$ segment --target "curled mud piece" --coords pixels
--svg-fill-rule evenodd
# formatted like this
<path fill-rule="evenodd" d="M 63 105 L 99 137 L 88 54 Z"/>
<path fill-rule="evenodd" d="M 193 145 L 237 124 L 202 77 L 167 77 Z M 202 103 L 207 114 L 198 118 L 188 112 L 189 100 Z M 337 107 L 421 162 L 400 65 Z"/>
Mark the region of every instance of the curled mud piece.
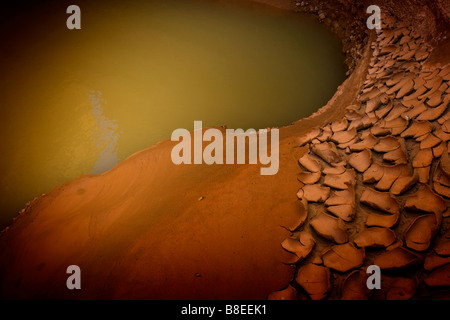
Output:
<path fill-rule="evenodd" d="M 295 219 L 294 224 L 287 226 L 285 227 L 292 232 L 293 232 L 299 229 L 305 222 L 308 216 L 308 201 L 305 199 L 300 199 L 298 203 L 298 209 L 294 219 Z"/>
<path fill-rule="evenodd" d="M 405 209 L 409 210 L 420 211 L 430 213 L 434 213 L 439 216 L 447 207 L 447 206 L 444 200 L 433 192 L 428 186 L 422 185 L 418 191 L 407 198 L 405 205 Z"/>
<path fill-rule="evenodd" d="M 383 174 L 381 178 L 375 186 L 376 189 L 382 191 L 386 191 L 390 190 L 392 186 L 399 178 L 404 177 L 410 177 L 411 174 L 409 166 L 404 164 L 389 166 L 381 165 L 381 169 L 383 170 Z"/>
<path fill-rule="evenodd" d="M 378 152 L 382 152 L 384 153 L 398 149 L 400 147 L 400 143 L 397 138 L 396 138 L 392 136 L 387 136 L 385 137 L 381 137 L 379 140 L 378 144 L 373 147 L 374 151 Z"/>
<path fill-rule="evenodd" d="M 412 164 L 414 168 L 418 168 L 429 167 L 431 164 L 433 160 L 433 155 L 432 151 L 429 147 L 428 149 L 419 150 L 413 160 Z"/>
<path fill-rule="evenodd" d="M 346 232 L 343 227 L 343 223 L 337 218 L 323 212 L 319 212 L 310 222 L 310 225 L 314 230 L 318 234 L 324 238 L 328 240 L 338 244 L 342 244 L 348 242 L 348 236 Z"/>
<path fill-rule="evenodd" d="M 419 175 L 415 175 L 411 176 L 402 176 L 397 179 L 392 185 L 390 191 L 392 194 L 397 196 L 402 194 L 406 192 L 412 188 L 417 182 L 419 177 L 417 176 Z"/>
<path fill-rule="evenodd" d="M 321 166 L 319 161 L 309 154 L 306 154 L 299 159 L 299 164 L 305 168 L 307 170 L 311 172 L 321 172 L 322 167 Z"/>
<path fill-rule="evenodd" d="M 440 239 L 440 241 L 438 241 L 436 246 L 435 246 L 434 250 L 438 255 L 443 256 L 450 256 L 450 240 L 448 239 Z"/>
<path fill-rule="evenodd" d="M 297 275 L 295 279 L 298 284 L 308 293 L 312 300 L 320 300 L 325 298 L 327 293 L 331 288 L 330 277 L 330 273 L 328 268 L 314 264 L 310 263 L 303 266 L 298 270 Z"/>
<path fill-rule="evenodd" d="M 325 203 L 329 212 L 347 222 L 352 222 L 355 216 L 356 203 L 355 194 L 355 190 L 354 186 L 350 185 L 347 190 L 339 191 L 335 191 L 334 193 Z"/>
<path fill-rule="evenodd" d="M 401 247 L 398 247 L 390 251 L 386 251 L 375 258 L 374 264 L 378 266 L 383 270 L 394 270 L 403 269 L 414 266 L 419 265 L 421 261 L 420 257 L 405 249 Z"/>
<path fill-rule="evenodd" d="M 401 135 L 401 137 L 406 138 L 413 138 L 415 139 L 421 136 L 423 136 L 431 132 L 433 128 L 430 122 L 426 121 L 419 121 L 413 120 L 410 125 L 408 129 L 404 131 Z"/>
<path fill-rule="evenodd" d="M 347 143 L 351 141 L 357 137 L 357 133 L 356 128 L 354 128 L 352 129 L 347 131 L 343 131 L 335 132 L 331 138 L 331 140 L 337 144 L 343 144 Z"/>
<path fill-rule="evenodd" d="M 418 282 L 416 278 L 409 278 L 399 277 L 394 279 L 393 279 L 389 286 L 386 296 L 387 300 L 408 300 L 412 298 L 415 294 L 417 290 L 418 286 Z"/>
<path fill-rule="evenodd" d="M 428 215 L 424 215 L 416 218 L 409 227 L 406 232 L 405 239 L 406 246 L 416 251 L 423 251 L 427 250 L 431 243 L 431 241 L 437 231 L 438 227 L 439 227 L 437 219 L 435 215 L 430 214 Z"/>
<path fill-rule="evenodd" d="M 444 266 L 436 269 L 429 274 L 424 276 L 424 281 L 428 286 L 433 287 L 437 287 L 450 286 L 450 264 L 448 264 Z"/>
<path fill-rule="evenodd" d="M 347 243 L 348 244 L 337 245 L 332 247 L 324 253 L 322 257 L 324 265 L 329 268 L 335 270 L 339 272 L 346 272 L 352 269 L 359 268 L 363 264 L 365 256 L 365 252 L 363 248 L 358 249 L 353 244 Z"/>
<path fill-rule="evenodd" d="M 399 218 L 399 214 L 378 214 L 380 213 L 367 212 L 367 218 L 365 224 L 369 227 L 378 227 L 391 228 L 397 224 Z"/>
<path fill-rule="evenodd" d="M 367 300 L 371 294 L 371 290 L 368 289 L 367 284 L 367 274 L 362 270 L 355 270 L 349 274 L 345 279 L 342 286 L 341 291 L 342 293 L 341 300 Z"/>
<path fill-rule="evenodd" d="M 348 158 L 348 163 L 356 170 L 361 173 L 365 172 L 371 165 L 372 163 L 372 155 L 371 151 L 367 149 L 359 153 L 355 153 L 351 154 Z"/>
<path fill-rule="evenodd" d="M 416 119 L 420 121 L 433 121 L 437 119 L 447 110 L 448 106 L 448 102 L 444 102 L 439 106 L 435 108 L 431 108 L 420 114 Z"/>
<path fill-rule="evenodd" d="M 340 162 L 341 160 L 338 152 L 336 147 L 333 143 L 329 142 L 323 142 L 325 143 L 317 144 L 313 145 L 311 149 L 312 152 L 329 164 L 335 164 Z"/>
<path fill-rule="evenodd" d="M 349 124 L 348 120 L 344 118 L 344 119 L 332 122 L 331 125 L 331 130 L 335 133 L 342 131 L 347 130 Z"/>
<path fill-rule="evenodd" d="M 353 169 L 349 169 L 344 172 L 344 173 L 337 175 L 333 174 L 329 174 L 325 175 L 324 181 L 324 185 L 337 189 L 341 190 L 345 190 L 349 188 L 349 186 L 353 186 L 356 182 L 355 173 Z"/>
<path fill-rule="evenodd" d="M 321 133 L 321 129 L 319 128 L 314 128 L 306 134 L 302 136 L 297 139 L 297 143 L 299 146 L 303 146 L 310 142 L 314 139 L 318 137 Z"/>
<path fill-rule="evenodd" d="M 381 192 L 376 191 L 370 188 L 365 188 L 360 199 L 361 203 L 363 203 L 375 209 L 381 210 L 393 214 L 399 214 L 400 210 L 400 206 L 396 199 L 392 197 L 389 193 Z"/>
<path fill-rule="evenodd" d="M 420 149 L 426 149 L 433 148 L 440 144 L 443 141 L 431 133 L 427 135 L 425 139 L 420 142 Z"/>
<path fill-rule="evenodd" d="M 321 176 L 321 172 L 319 171 L 317 172 L 302 172 L 302 173 L 298 175 L 298 180 L 304 184 L 315 184 L 320 180 Z"/>
<path fill-rule="evenodd" d="M 297 296 L 298 296 L 296 289 L 290 285 L 287 288 L 282 290 L 270 293 L 267 298 L 269 300 L 297 300 Z"/>
<path fill-rule="evenodd" d="M 315 245 L 315 241 L 311 234 L 307 231 L 302 231 L 297 238 L 287 238 L 280 244 L 287 252 L 291 253 L 295 256 L 289 261 L 286 262 L 289 264 L 294 264 L 306 258 L 310 253 Z"/>
<path fill-rule="evenodd" d="M 424 269 L 428 271 L 431 271 L 439 267 L 443 266 L 447 264 L 450 264 L 450 256 L 444 256 L 444 257 L 439 255 L 434 252 L 431 252 L 426 255 L 424 263 Z"/>
<path fill-rule="evenodd" d="M 367 137 L 361 141 L 352 145 L 349 147 L 351 151 L 355 152 L 373 148 L 378 142 L 378 138 L 374 136 L 375 135 L 369 133 Z"/>
<path fill-rule="evenodd" d="M 440 164 L 439 163 L 440 168 L 445 175 L 449 178 L 450 178 L 450 157 L 448 151 L 445 152 L 444 151 L 441 157 Z"/>
<path fill-rule="evenodd" d="M 305 199 L 310 202 L 324 202 L 329 196 L 330 192 L 330 188 L 326 187 L 321 186 L 323 185 L 317 184 L 313 184 L 315 185 L 306 185 L 299 190 L 296 196 L 300 199 Z"/>
<path fill-rule="evenodd" d="M 354 242 L 358 247 L 387 247 L 394 243 L 396 239 L 395 233 L 391 230 L 387 228 L 376 227 L 366 229 L 361 232 L 355 237 Z"/>

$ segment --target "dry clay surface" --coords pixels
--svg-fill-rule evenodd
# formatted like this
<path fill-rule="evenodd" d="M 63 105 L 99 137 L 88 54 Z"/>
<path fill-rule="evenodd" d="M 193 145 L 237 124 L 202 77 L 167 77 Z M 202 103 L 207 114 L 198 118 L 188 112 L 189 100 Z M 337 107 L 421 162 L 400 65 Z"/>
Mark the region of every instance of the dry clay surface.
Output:
<path fill-rule="evenodd" d="M 291 227 L 292 235 L 281 243 L 283 249 L 293 254 L 288 262 L 296 265 L 296 274 L 291 284 L 283 290 L 270 294 L 271 299 L 323 298 L 342 299 L 403 299 L 433 297 L 449 297 L 450 279 L 450 223 L 449 219 L 450 177 L 450 64 L 427 63 L 432 50 L 412 28 L 391 16 L 383 18 L 384 26 L 372 44 L 373 54 L 364 86 L 359 94 L 357 104 L 349 105 L 344 117 L 312 130 L 299 138 L 298 145 L 307 151 L 297 160 L 302 170 L 298 177 L 301 187 L 297 194 L 307 213 Z M 382 289 L 373 291 L 368 290 L 366 268 L 371 265 L 379 266 L 382 273 Z"/>

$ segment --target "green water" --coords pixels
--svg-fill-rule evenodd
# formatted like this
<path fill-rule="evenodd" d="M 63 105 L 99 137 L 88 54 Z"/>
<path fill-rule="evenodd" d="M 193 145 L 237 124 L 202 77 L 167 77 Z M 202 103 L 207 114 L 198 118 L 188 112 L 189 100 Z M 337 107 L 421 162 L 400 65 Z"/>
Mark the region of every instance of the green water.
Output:
<path fill-rule="evenodd" d="M 0 66 L 2 76 L 0 81 L 1 139 L 0 227 L 6 226 L 26 202 L 62 183 L 84 174 L 104 172 L 128 156 L 161 140 L 170 138 L 172 131 L 178 128 L 193 129 L 193 120 L 202 120 L 204 126 L 227 125 L 231 128 L 255 129 L 287 125 L 314 112 L 328 101 L 344 78 L 345 71 L 339 41 L 312 17 L 271 9 L 261 5 L 245 5 L 220 1 L 192 0 L 143 1 L 76 1 L 81 10 L 81 30 L 67 30 L 66 25 L 66 4 L 56 1 L 46 1 L 10 15 L 2 12 Z"/>

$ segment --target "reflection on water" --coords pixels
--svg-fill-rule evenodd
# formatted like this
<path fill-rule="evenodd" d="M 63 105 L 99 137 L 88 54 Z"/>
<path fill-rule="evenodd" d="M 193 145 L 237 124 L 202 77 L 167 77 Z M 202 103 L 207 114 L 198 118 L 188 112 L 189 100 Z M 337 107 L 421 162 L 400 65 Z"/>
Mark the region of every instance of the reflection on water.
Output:
<path fill-rule="evenodd" d="M 77 1 L 82 13 L 82 30 L 66 29 L 66 2 L 47 0 L 16 14 L 7 20 L 0 20 L 0 69 L 2 73 L 0 80 L 0 142 L 3 155 L 0 159 L 0 227 L 8 223 L 27 201 L 67 181 L 88 173 L 101 173 L 132 154 L 170 136 L 175 128 L 191 129 L 195 120 L 203 120 L 203 127 L 227 124 L 230 128 L 255 129 L 287 125 L 296 120 L 309 115 L 327 102 L 343 79 L 345 71 L 338 41 L 312 18 L 258 6 L 211 0 Z"/>
<path fill-rule="evenodd" d="M 96 127 L 92 138 L 96 143 L 98 158 L 93 169 L 88 173 L 95 174 L 99 174 L 104 172 L 116 165 L 119 161 L 117 154 L 117 143 L 119 136 L 117 129 L 118 128 L 117 121 L 110 120 L 103 115 L 102 104 L 108 104 L 102 97 L 102 93 L 99 91 L 91 91 L 89 97 L 92 107 L 92 111 L 95 121 Z"/>

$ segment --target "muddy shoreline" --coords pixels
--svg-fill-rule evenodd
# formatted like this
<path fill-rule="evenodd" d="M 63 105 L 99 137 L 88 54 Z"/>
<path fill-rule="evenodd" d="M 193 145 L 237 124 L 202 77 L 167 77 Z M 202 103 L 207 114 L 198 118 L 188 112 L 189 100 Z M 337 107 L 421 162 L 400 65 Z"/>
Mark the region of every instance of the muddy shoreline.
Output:
<path fill-rule="evenodd" d="M 271 298 L 341 298 L 349 278 L 359 286 L 360 274 L 350 273 L 360 268 L 359 261 L 350 264 L 350 271 L 326 260 L 321 262 L 322 251 L 335 247 L 322 239 L 317 241 L 320 245 L 308 259 L 295 265 L 285 264 L 292 259 L 292 254 L 282 248 L 283 241 L 309 229 L 311 219 L 315 217 L 298 198 L 299 184 L 298 175 L 307 171 L 297 163 L 313 147 L 312 142 L 317 136 L 304 143 L 303 137 L 315 129 L 343 119 L 351 105 L 358 111 L 365 110 L 368 101 L 361 101 L 362 90 L 370 91 L 375 59 L 382 48 L 379 44 L 384 38 L 374 31 L 366 31 L 364 5 L 355 6 L 353 1 L 300 1 L 256 0 L 283 9 L 314 13 L 342 39 L 350 74 L 326 106 L 307 119 L 301 119 L 286 127 L 280 128 L 280 172 L 271 178 L 259 176 L 259 166 L 175 166 L 170 162 L 171 141 L 163 141 L 137 153 L 102 175 L 88 175 L 69 182 L 30 202 L 10 227 L 0 236 L 0 296 L 4 298 L 81 299 L 264 299 L 272 292 L 278 292 Z M 420 71 L 436 70 L 445 77 L 444 66 L 449 63 L 448 24 L 440 1 L 435 6 L 428 1 L 410 1 L 406 2 L 382 1 L 380 6 L 395 16 L 393 26 L 405 24 L 430 47 L 430 55 L 419 61 Z M 392 293 L 393 288 L 399 288 L 412 297 L 416 291 L 412 282 L 396 281 L 414 273 L 390 274 L 386 281 L 386 290 L 374 297 L 378 299 L 402 296 Z M 306 287 L 303 280 L 312 270 L 300 269 L 307 264 L 327 276 L 326 268 L 333 267 L 333 285 L 339 286 L 339 290 L 332 290 L 326 282 L 318 289 Z M 82 268 L 85 286 L 81 291 L 68 291 L 65 287 L 66 276 L 64 266 L 76 264 Z M 431 248 L 443 246 L 441 258 L 447 258 L 448 217 L 443 217 L 443 224 Z M 428 292 L 434 269 L 425 271 L 419 267 L 417 274 L 426 274 L 425 283 L 420 282 L 422 295 Z M 357 220 L 357 227 L 349 226 L 352 242 L 361 231 L 365 221 Z M 355 251 L 349 245 L 327 255 L 346 253 Z M 398 233 L 399 241 L 405 236 L 407 230 L 403 228 Z M 448 264 L 439 273 L 448 278 Z M 434 252 L 426 251 L 420 254 L 421 259 Z M 299 219 L 304 222 L 291 233 L 292 227 L 299 224 Z M 363 290 L 358 291 L 356 297 L 365 297 Z M 448 289 L 440 298 L 449 298 Z M 339 151 L 341 157 L 345 157 L 345 149 Z M 438 167 L 436 157 L 431 167 Z M 416 156 L 416 149 L 410 156 Z"/>

